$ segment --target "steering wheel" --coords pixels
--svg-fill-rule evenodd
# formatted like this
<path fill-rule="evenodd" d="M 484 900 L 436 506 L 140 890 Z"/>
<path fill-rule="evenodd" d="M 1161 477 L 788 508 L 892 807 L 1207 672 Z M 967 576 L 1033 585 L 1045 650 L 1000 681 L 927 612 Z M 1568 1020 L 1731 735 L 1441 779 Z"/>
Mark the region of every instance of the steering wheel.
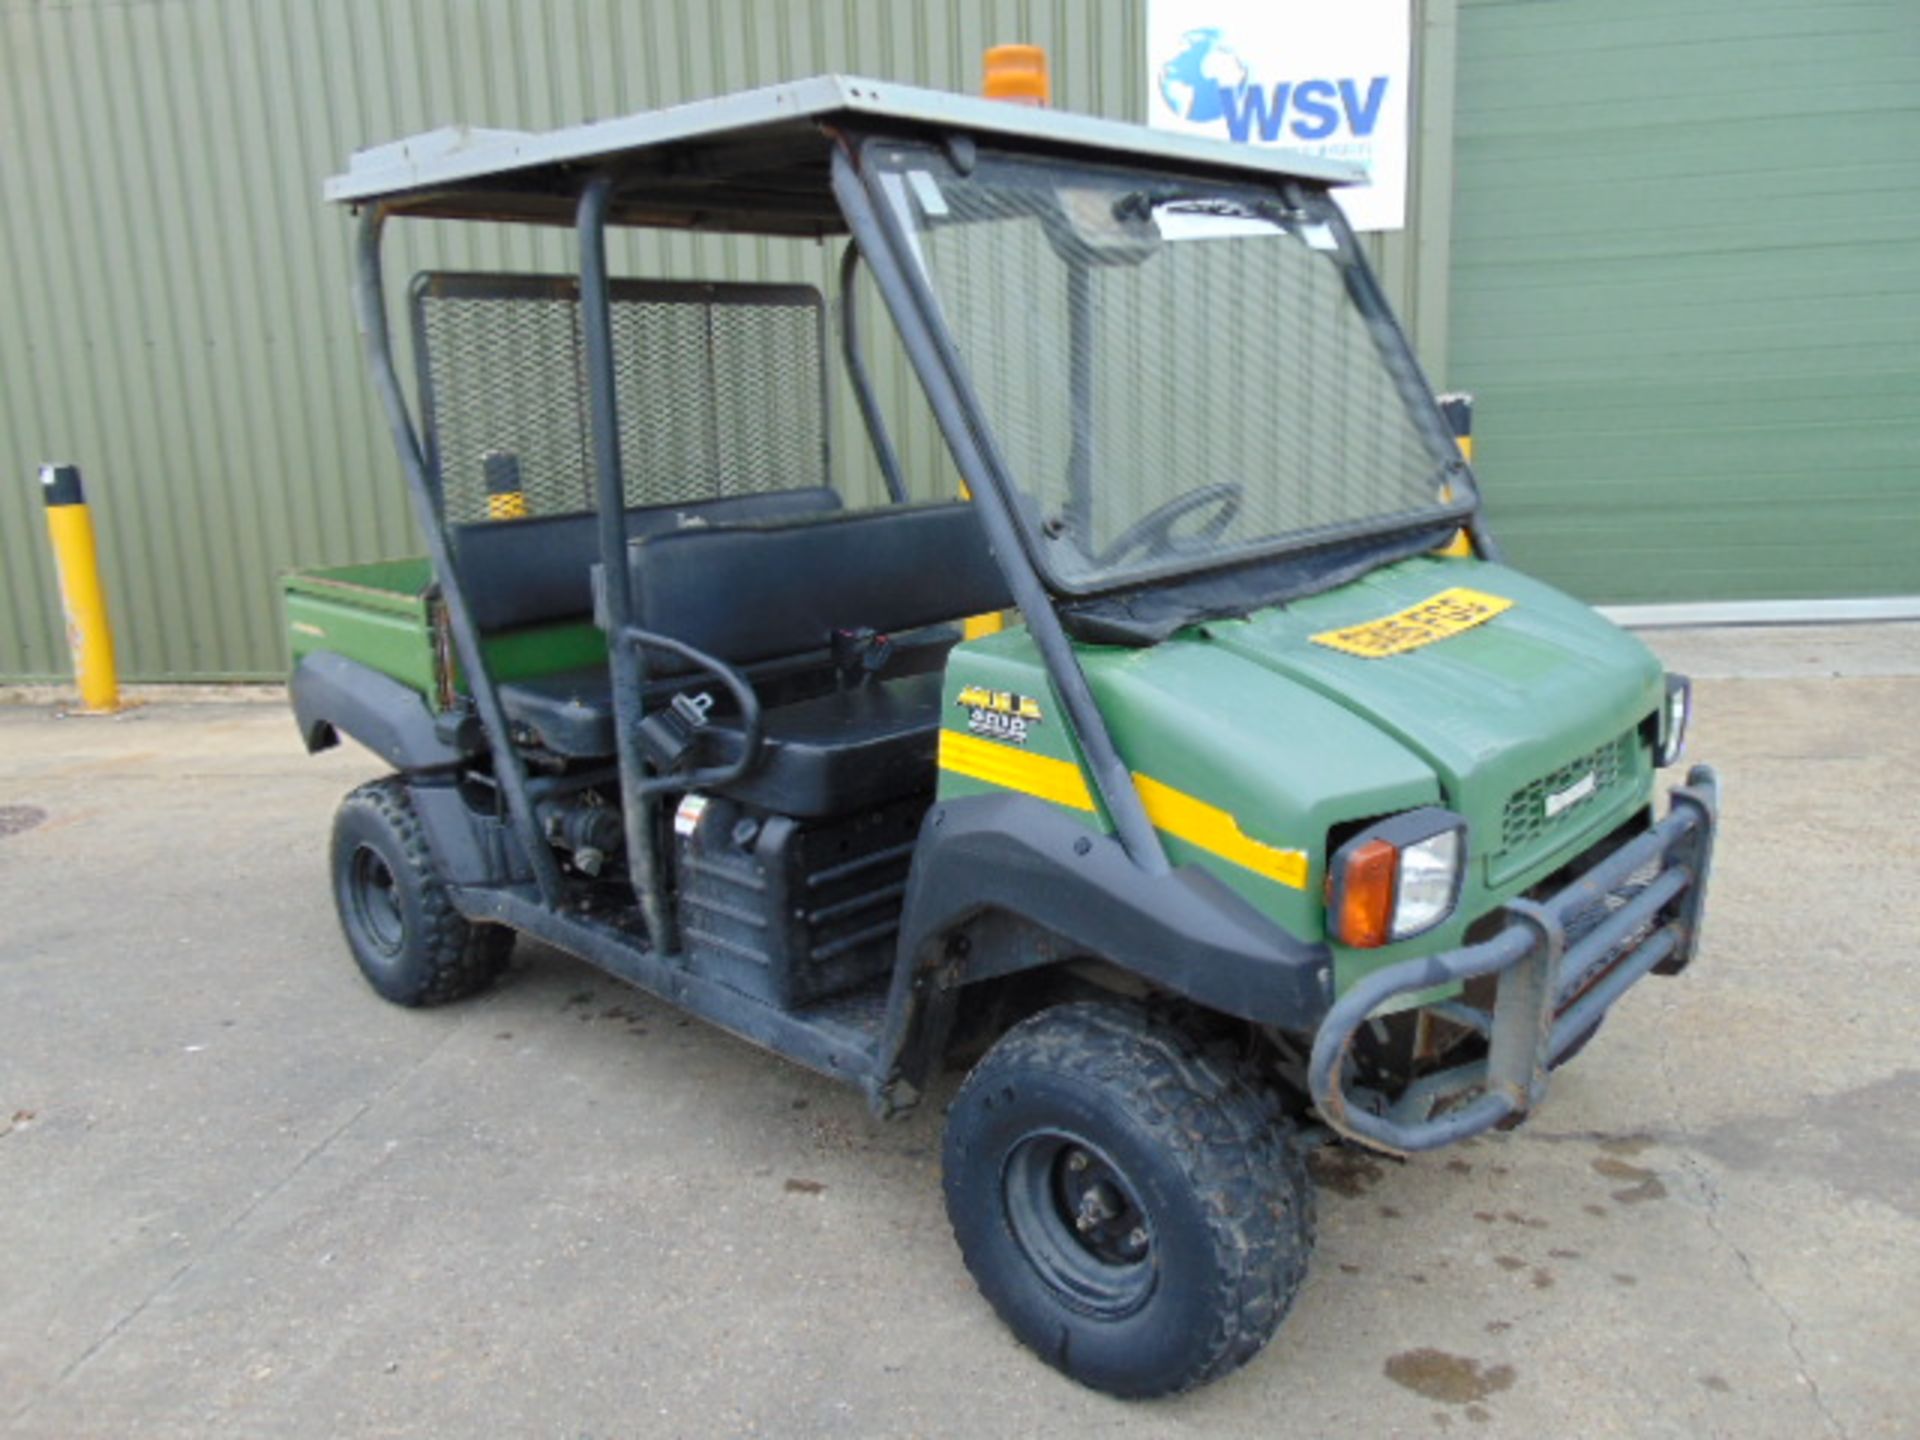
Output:
<path fill-rule="evenodd" d="M 1197 488 L 1169 500 L 1131 524 L 1093 559 L 1096 565 L 1109 568 L 1138 549 L 1144 558 L 1176 552 L 1193 544 L 1214 542 L 1239 515 L 1244 499 L 1243 486 L 1235 482 L 1216 482 Z M 1210 506 L 1217 508 L 1217 513 L 1191 534 L 1176 536 L 1172 528 L 1179 520 Z"/>

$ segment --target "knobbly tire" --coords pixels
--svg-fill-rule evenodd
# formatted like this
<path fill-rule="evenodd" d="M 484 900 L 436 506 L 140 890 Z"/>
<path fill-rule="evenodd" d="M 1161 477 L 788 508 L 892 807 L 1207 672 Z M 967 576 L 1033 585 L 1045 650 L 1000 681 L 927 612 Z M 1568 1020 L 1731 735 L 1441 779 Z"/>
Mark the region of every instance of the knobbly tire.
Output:
<path fill-rule="evenodd" d="M 1228 1052 L 1130 1004 L 1094 1002 L 1057 1005 L 1010 1029 L 971 1072 L 949 1109 L 944 1140 L 944 1188 L 949 1217 L 968 1269 L 1005 1323 L 1047 1361 L 1084 1385 L 1125 1398 L 1146 1398 L 1187 1391 L 1236 1369 L 1261 1350 L 1282 1322 L 1304 1277 L 1314 1229 L 1312 1186 L 1279 1097 Z"/>
<path fill-rule="evenodd" d="M 386 1000 L 412 1008 L 440 1005 L 473 995 L 488 987 L 505 968 L 515 936 L 507 927 L 471 923 L 458 914 L 439 874 L 403 780 L 391 777 L 360 786 L 343 800 L 335 816 L 331 852 L 332 886 L 342 929 L 356 963 L 371 986 Z"/>

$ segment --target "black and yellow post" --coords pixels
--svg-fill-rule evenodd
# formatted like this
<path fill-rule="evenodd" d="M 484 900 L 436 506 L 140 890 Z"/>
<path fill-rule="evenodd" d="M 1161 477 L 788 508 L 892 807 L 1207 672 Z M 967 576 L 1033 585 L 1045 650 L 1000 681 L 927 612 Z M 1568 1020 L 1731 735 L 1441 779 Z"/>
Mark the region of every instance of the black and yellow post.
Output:
<path fill-rule="evenodd" d="M 483 458 L 483 469 L 487 493 L 487 516 L 489 520 L 505 520 L 526 518 L 529 514 L 517 455 L 496 451 L 487 453 Z"/>
<path fill-rule="evenodd" d="M 1473 446 L 1472 433 L 1473 396 L 1464 392 L 1437 396 L 1442 413 L 1455 438 L 1464 459 L 1471 463 Z M 1471 557 L 1474 552 L 1467 532 L 1463 528 L 1434 553 L 1447 557 Z M 1441 498 L 1451 499 L 1450 490 Z"/>
<path fill-rule="evenodd" d="M 76 680 L 84 713 L 107 714 L 121 709 L 112 636 L 98 560 L 96 538 L 78 467 L 70 464 L 46 464 L 39 470 Z"/>

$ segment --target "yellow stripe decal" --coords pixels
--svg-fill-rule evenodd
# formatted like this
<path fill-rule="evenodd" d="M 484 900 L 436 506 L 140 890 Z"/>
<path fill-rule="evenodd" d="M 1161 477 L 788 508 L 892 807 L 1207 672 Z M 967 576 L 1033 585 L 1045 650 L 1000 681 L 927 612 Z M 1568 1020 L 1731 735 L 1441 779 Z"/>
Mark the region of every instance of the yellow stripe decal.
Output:
<path fill-rule="evenodd" d="M 1079 765 L 953 730 L 942 729 L 939 739 L 939 767 L 955 774 L 1081 810 L 1092 811 L 1095 805 Z"/>
<path fill-rule="evenodd" d="M 1304 852 L 1271 846 L 1247 836 L 1230 813 L 1136 771 L 1134 778 L 1146 810 L 1155 827 L 1220 858 L 1293 889 L 1307 888 L 1310 861 Z"/>
<path fill-rule="evenodd" d="M 1304 852 L 1272 846 L 1246 836 L 1230 813 L 1136 771 L 1134 778 L 1148 816 L 1156 828 L 1231 863 L 1293 889 L 1307 888 L 1310 861 Z M 1091 813 L 1096 807 L 1079 765 L 952 730 L 940 731 L 939 766 L 951 773 Z"/>

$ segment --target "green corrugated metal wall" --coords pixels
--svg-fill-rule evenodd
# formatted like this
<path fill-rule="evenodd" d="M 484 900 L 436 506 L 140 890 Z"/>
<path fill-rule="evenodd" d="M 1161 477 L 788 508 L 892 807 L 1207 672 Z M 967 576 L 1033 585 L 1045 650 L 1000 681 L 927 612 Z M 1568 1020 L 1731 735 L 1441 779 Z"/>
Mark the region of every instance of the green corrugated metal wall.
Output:
<path fill-rule="evenodd" d="M 287 565 L 374 557 L 412 550 L 398 473 L 361 371 L 347 300 L 349 219 L 319 203 L 319 184 L 355 148 L 453 121 L 541 129 L 834 69 L 971 91 L 986 45 L 1021 38 L 1049 47 L 1061 106 L 1128 119 L 1144 115 L 1142 4 L 1088 0 L 330 0 L 0 0 L 0 246 L 5 246 L 0 331 L 0 679 L 54 677 L 67 669 L 33 469 L 46 458 L 80 462 L 96 509 L 123 670 L 130 679 L 188 679 L 277 675 L 283 662 L 272 576 Z M 1426 214 L 1435 244 L 1395 235 L 1375 251 L 1423 349 L 1438 354 L 1445 327 L 1445 141 L 1453 0 L 1422 5 L 1435 121 L 1416 163 L 1415 217 Z M 392 277 L 423 267 L 568 269 L 571 255 L 562 237 L 399 225 L 389 246 Z M 628 272 L 742 273 L 768 252 L 675 239 L 625 253 Z M 910 461 L 935 443 L 925 432 L 903 437 Z"/>
<path fill-rule="evenodd" d="M 1480 393 L 1476 455 L 1496 528 L 1517 562 L 1592 600 L 1630 602 L 1920 594 L 1920 6 L 1911 1 L 1809 4 L 1732 0 L 1563 0 L 1552 5 L 1463 0 L 1460 13 L 1449 382 Z"/>

